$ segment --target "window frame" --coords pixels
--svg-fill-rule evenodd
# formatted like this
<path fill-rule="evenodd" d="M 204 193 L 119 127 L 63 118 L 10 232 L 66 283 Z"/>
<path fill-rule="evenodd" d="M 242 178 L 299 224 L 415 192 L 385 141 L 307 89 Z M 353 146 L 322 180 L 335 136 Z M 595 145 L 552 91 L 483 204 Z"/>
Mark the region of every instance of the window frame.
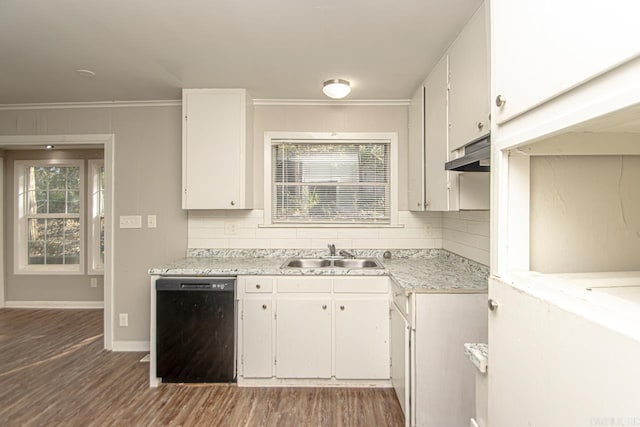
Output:
<path fill-rule="evenodd" d="M 60 159 L 49 159 L 45 160 L 15 160 L 14 165 L 14 198 L 15 202 L 14 217 L 14 274 L 18 275 L 25 274 L 60 275 L 83 275 L 85 271 L 85 234 L 84 230 L 85 212 L 85 173 L 84 160 Z M 28 223 L 26 193 L 25 189 L 27 168 L 40 166 L 79 167 L 80 182 L 79 187 L 79 215 L 80 251 L 78 264 L 46 264 L 32 265 L 28 264 Z"/>
<path fill-rule="evenodd" d="M 100 260 L 100 239 L 99 188 L 99 174 L 100 168 L 104 168 L 104 159 L 88 159 L 87 189 L 88 213 L 87 227 L 88 231 L 87 236 L 87 274 L 92 275 L 104 275 L 104 264 Z M 102 188 L 103 196 L 103 200 L 107 197 L 104 197 L 105 188 Z M 103 205 L 103 218 L 105 217 Z M 105 236 L 106 234 L 106 223 L 105 225 Z"/>
<path fill-rule="evenodd" d="M 264 132 L 264 220 L 261 227 L 286 228 L 380 228 L 399 227 L 398 220 L 398 174 L 397 170 L 398 158 L 398 138 L 396 132 L 372 132 L 368 133 L 352 132 Z M 389 169 L 389 183 L 390 223 L 357 223 L 315 223 L 311 222 L 289 223 L 274 223 L 272 217 L 272 146 L 274 141 L 290 140 L 294 142 L 303 142 L 316 143 L 320 141 L 331 141 L 349 143 L 356 143 L 366 141 L 382 143 L 389 143 L 390 148 Z"/>

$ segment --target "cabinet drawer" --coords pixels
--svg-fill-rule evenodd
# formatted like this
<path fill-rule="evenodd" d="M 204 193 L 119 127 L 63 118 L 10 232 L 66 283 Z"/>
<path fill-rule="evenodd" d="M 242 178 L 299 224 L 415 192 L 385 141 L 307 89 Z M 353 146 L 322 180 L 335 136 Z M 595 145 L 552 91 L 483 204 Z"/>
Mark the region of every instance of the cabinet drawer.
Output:
<path fill-rule="evenodd" d="M 267 278 L 256 276 L 258 277 L 249 277 L 245 279 L 244 289 L 245 293 L 271 293 L 273 290 L 273 278 Z"/>
<path fill-rule="evenodd" d="M 388 293 L 389 289 L 389 279 L 385 276 L 377 276 L 355 277 L 338 277 L 334 278 L 334 293 Z"/>
<path fill-rule="evenodd" d="M 277 279 L 277 291 L 285 293 L 320 293 L 331 292 L 331 278 L 325 277 L 314 277 L 297 276 L 293 277 L 281 277 Z"/>

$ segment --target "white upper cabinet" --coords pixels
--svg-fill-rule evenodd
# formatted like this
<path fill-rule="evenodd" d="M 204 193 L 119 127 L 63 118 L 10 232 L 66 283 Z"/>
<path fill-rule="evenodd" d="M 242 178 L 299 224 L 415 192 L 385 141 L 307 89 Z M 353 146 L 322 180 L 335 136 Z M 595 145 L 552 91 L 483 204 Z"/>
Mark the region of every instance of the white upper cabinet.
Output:
<path fill-rule="evenodd" d="M 449 53 L 449 151 L 453 151 L 482 136 L 488 134 L 490 130 L 489 119 L 490 108 L 489 93 L 489 51 L 487 47 L 487 31 L 485 6 L 484 2 L 464 28 L 451 47 Z"/>
<path fill-rule="evenodd" d="M 183 209 L 250 209 L 252 202 L 252 102 L 245 89 L 184 89 L 183 94 L 183 117 L 182 174 L 183 186 L 182 205 Z"/>
<path fill-rule="evenodd" d="M 424 177 L 425 171 L 425 143 L 424 145 L 425 119 L 425 87 L 421 84 L 411 100 L 409 108 L 409 181 L 408 185 L 409 191 L 408 197 L 410 211 L 421 211 L 425 210 L 425 181 Z"/>
<path fill-rule="evenodd" d="M 426 93 L 426 108 L 425 155 L 426 159 L 425 176 L 426 209 L 432 211 L 446 211 L 458 209 L 457 198 L 457 186 L 456 173 L 445 170 L 444 166 L 448 159 L 448 112 L 447 107 L 448 55 L 444 55 L 429 75 L 425 83 Z"/>
<path fill-rule="evenodd" d="M 566 0 L 562 1 L 542 0 L 534 2 L 527 0 L 491 0 L 491 12 L 494 97 L 501 96 L 503 101 L 502 106 L 496 109 L 495 118 L 497 124 L 502 124 L 589 81 L 640 54 L 640 26 L 637 21 L 640 14 L 640 2 L 636 0 L 596 1 Z"/>

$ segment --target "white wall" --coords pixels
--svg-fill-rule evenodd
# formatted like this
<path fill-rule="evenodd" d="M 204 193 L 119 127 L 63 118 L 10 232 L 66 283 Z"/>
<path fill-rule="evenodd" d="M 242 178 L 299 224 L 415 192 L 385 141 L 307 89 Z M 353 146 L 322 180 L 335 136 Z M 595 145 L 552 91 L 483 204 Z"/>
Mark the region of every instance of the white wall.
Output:
<path fill-rule="evenodd" d="M 489 265 L 489 211 L 462 211 L 458 212 L 444 212 L 442 215 L 442 226 L 443 248 L 449 251 L 460 255 L 485 265 Z"/>
<path fill-rule="evenodd" d="M 531 158 L 531 248 L 530 257 L 532 270 L 549 273 L 640 270 L 640 156 L 545 156 Z"/>

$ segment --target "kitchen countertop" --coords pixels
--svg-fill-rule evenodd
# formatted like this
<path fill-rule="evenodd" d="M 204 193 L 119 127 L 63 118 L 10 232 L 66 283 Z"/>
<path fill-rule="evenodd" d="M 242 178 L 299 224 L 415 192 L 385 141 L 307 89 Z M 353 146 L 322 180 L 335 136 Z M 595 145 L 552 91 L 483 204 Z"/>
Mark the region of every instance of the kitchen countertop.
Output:
<path fill-rule="evenodd" d="M 484 343 L 464 343 L 464 352 L 467 357 L 481 373 L 486 373 L 488 366 L 488 345 Z"/>
<path fill-rule="evenodd" d="M 434 249 L 424 250 L 393 250 L 393 259 L 382 259 L 382 251 L 372 250 L 352 251 L 359 257 L 376 257 L 385 268 L 375 269 L 318 268 L 313 269 L 279 268 L 291 256 L 314 257 L 326 255 L 326 251 L 263 250 L 205 250 L 190 249 L 187 257 L 174 262 L 151 268 L 148 274 L 170 276 L 273 275 L 340 275 L 361 276 L 372 275 L 377 276 L 388 275 L 402 288 L 408 293 L 416 292 L 437 293 L 485 293 L 487 289 L 488 267 L 443 250 Z"/>

